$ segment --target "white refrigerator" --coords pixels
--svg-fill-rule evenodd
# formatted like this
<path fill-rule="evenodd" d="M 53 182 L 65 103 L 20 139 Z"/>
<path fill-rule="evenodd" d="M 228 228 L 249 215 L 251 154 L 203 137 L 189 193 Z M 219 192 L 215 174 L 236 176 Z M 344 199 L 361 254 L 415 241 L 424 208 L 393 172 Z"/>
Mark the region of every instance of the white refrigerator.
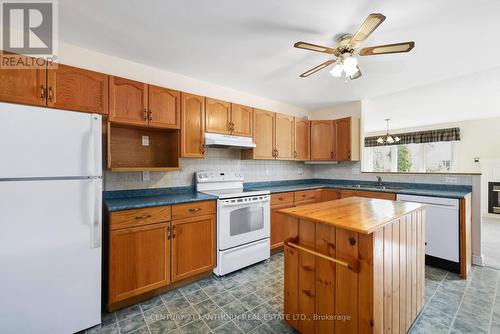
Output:
<path fill-rule="evenodd" d="M 100 115 L 0 103 L 0 333 L 73 333 L 101 323 L 101 247 L 102 213 L 102 143 L 101 134 L 102 120 Z"/>

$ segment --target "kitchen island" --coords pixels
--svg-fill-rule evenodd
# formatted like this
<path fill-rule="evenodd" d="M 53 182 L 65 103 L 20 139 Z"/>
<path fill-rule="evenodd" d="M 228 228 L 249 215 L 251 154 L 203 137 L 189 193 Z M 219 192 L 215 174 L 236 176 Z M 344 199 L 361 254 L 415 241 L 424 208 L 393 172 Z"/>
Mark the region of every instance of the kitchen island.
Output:
<path fill-rule="evenodd" d="M 307 205 L 280 210 L 287 218 L 285 229 L 284 308 L 285 320 L 301 333 L 406 333 L 424 305 L 425 260 L 424 251 L 425 221 L 425 206 L 417 203 L 409 203 L 378 199 L 352 197 L 344 199 Z"/>

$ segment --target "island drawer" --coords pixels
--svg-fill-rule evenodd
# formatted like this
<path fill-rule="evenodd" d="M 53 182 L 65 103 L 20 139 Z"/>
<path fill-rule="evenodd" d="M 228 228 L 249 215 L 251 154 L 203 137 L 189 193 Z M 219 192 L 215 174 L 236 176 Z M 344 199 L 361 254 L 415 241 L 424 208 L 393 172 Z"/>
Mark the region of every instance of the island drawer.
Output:
<path fill-rule="evenodd" d="M 294 193 L 294 200 L 297 204 L 297 202 L 311 201 L 315 201 L 316 197 L 316 191 L 317 190 L 314 189 L 310 190 L 298 191 Z"/>
<path fill-rule="evenodd" d="M 271 194 L 271 205 L 275 205 L 284 204 L 293 203 L 294 199 L 294 193 L 292 192 L 287 192 L 283 193 Z"/>
<path fill-rule="evenodd" d="M 111 212 L 110 217 L 111 226 L 111 230 L 114 230 L 132 227 L 150 224 L 154 223 L 170 221 L 171 219 L 171 206 L 160 206 L 156 207 L 151 207 L 118 211 Z"/>
<path fill-rule="evenodd" d="M 182 219 L 185 218 L 213 214 L 216 212 L 215 207 L 215 201 L 205 201 L 188 203 L 175 205 L 172 206 L 172 220 Z"/>

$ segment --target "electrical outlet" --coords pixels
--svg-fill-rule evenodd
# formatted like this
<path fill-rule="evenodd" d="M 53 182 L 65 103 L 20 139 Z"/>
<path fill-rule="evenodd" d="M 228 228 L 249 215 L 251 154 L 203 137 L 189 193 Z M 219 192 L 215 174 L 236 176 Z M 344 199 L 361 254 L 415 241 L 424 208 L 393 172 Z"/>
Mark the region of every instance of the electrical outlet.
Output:
<path fill-rule="evenodd" d="M 448 176 L 445 178 L 445 182 L 449 184 L 457 184 L 458 182 L 458 178 L 455 176 Z"/>
<path fill-rule="evenodd" d="M 142 174 L 142 180 L 145 181 L 149 181 L 150 179 L 150 172 L 148 171 L 143 171 Z"/>
<path fill-rule="evenodd" d="M 303 173 L 303 168 L 299 167 L 297 170 L 297 174 L 299 175 L 302 175 Z"/>
<path fill-rule="evenodd" d="M 149 146 L 149 136 L 142 136 L 142 145 L 145 146 Z"/>

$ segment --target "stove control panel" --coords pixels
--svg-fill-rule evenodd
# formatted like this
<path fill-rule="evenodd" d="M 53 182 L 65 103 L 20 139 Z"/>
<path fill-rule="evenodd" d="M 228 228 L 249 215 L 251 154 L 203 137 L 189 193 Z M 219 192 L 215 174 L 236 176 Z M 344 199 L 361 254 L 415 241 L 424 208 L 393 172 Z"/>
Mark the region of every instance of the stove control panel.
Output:
<path fill-rule="evenodd" d="M 239 172 L 225 172 L 205 171 L 201 171 L 196 173 L 196 179 L 197 183 L 216 182 L 232 182 L 236 181 L 243 182 L 244 178 L 243 173 Z"/>

